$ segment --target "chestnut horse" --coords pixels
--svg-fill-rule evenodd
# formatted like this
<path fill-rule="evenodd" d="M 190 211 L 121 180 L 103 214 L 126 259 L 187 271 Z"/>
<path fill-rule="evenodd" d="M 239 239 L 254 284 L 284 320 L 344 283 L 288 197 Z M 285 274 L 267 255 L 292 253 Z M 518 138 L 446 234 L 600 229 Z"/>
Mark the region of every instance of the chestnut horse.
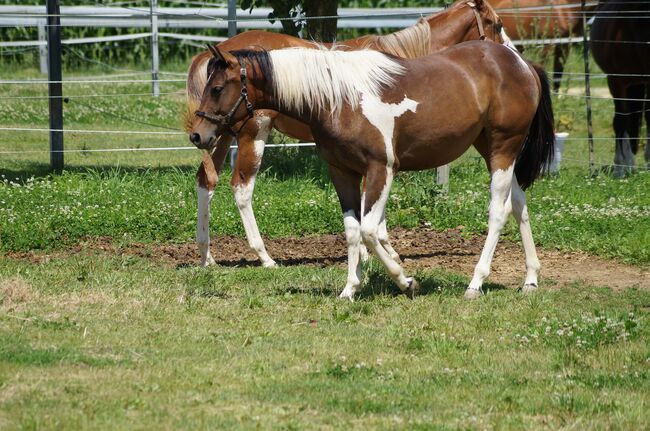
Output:
<path fill-rule="evenodd" d="M 493 0 L 492 5 L 497 10 L 502 20 L 504 28 L 508 34 L 516 39 L 532 39 L 559 38 L 581 36 L 584 32 L 580 0 Z M 570 44 L 545 45 L 541 54 L 543 64 L 552 49 L 554 54 L 554 66 L 553 87 L 555 91 L 559 90 L 564 67 L 570 48 Z M 590 2 L 585 11 L 592 11 L 595 7 L 594 2 Z"/>
<path fill-rule="evenodd" d="M 215 48 L 208 67 L 210 73 L 191 132 L 191 139 L 199 148 L 210 149 L 217 145 L 217 138 L 240 122 L 261 123 L 265 120 L 255 115 L 255 109 L 271 109 L 310 126 L 319 154 L 326 160 L 342 208 L 348 252 L 348 278 L 340 297 L 352 299 L 361 282 L 359 252 L 361 240 L 380 260 L 393 280 L 404 293 L 414 295 L 418 283 L 411 277 L 406 277 L 400 263 L 393 258 L 382 244 L 379 234 L 394 174 L 398 172 L 435 168 L 455 160 L 473 145 L 483 157 L 491 174 L 491 197 L 487 239 L 465 296 L 471 298 L 479 297 L 484 279 L 488 276 L 497 241 L 508 215 L 512 212 L 519 224 L 525 252 L 527 272 L 523 292 L 535 291 L 540 267 L 533 240 L 523 190 L 532 184 L 553 153 L 554 139 L 550 92 L 544 69 L 529 65 L 514 50 L 497 44 L 472 41 L 460 44 L 436 54 L 415 59 L 404 59 L 369 50 L 352 52 L 295 48 L 266 51 L 245 50 L 228 52 Z"/>
<path fill-rule="evenodd" d="M 644 156 L 646 162 L 650 168 L 650 105 L 647 100 L 650 99 L 650 28 L 648 20 L 650 16 L 650 1 L 617 0 L 600 1 L 590 33 L 590 45 L 595 61 L 607 75 L 608 85 L 614 100 L 615 111 L 613 123 L 616 139 L 613 176 L 621 177 L 627 174 L 635 165 L 634 158 L 639 146 L 641 123 L 644 110 L 644 97 L 646 101 L 645 115 L 647 132 Z"/>
<path fill-rule="evenodd" d="M 383 36 L 367 36 L 341 42 L 337 45 L 349 49 L 369 48 L 386 52 L 405 58 L 414 58 L 432 53 L 464 41 L 487 38 L 501 43 L 508 42 L 507 36 L 503 34 L 499 19 L 490 6 L 483 0 L 460 0 L 447 9 L 424 19 L 414 26 Z M 256 114 L 261 120 L 242 125 L 237 137 L 239 150 L 233 172 L 231 185 L 249 244 L 258 256 L 265 267 L 275 266 L 275 262 L 267 253 L 254 216 L 252 205 L 252 197 L 256 176 L 261 164 L 265 141 L 273 127 L 291 137 L 306 141 L 314 140 L 308 126 L 276 112 L 266 110 Z M 218 144 L 205 156 L 197 174 L 198 213 L 197 240 L 201 256 L 201 265 L 214 264 L 209 248 L 209 217 L 210 203 L 224 159 L 233 140 L 229 133 L 219 137 Z M 288 47 L 316 48 L 314 43 L 282 34 L 259 31 L 252 31 L 239 34 L 219 44 L 220 49 L 225 51 L 241 49 L 248 46 L 269 50 Z M 188 104 L 186 119 L 186 131 L 191 127 L 194 113 L 200 100 L 207 76 L 206 69 L 211 54 L 207 51 L 194 58 L 189 69 L 187 86 Z M 383 239 L 386 226 L 382 226 Z"/>

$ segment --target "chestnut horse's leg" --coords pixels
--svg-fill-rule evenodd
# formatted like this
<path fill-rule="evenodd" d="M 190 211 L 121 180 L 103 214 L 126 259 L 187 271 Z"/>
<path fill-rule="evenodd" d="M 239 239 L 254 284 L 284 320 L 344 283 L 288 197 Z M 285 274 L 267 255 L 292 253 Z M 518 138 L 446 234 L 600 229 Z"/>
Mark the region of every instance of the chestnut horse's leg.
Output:
<path fill-rule="evenodd" d="M 366 246 L 377 256 L 388 272 L 391 278 L 403 292 L 410 296 L 414 295 L 418 285 L 414 278 L 405 276 L 402 266 L 392 258 L 380 242 L 378 233 L 388 198 L 393 178 L 393 169 L 385 164 L 375 162 L 369 166 L 366 175 L 365 188 L 362 201 L 361 237 Z"/>
<path fill-rule="evenodd" d="M 361 175 L 355 172 L 342 169 L 330 164 L 328 164 L 331 179 L 335 187 L 339 200 L 343 214 L 346 241 L 348 249 L 348 272 L 346 286 L 338 297 L 353 300 L 356 291 L 360 285 L 362 276 L 360 260 L 360 248 L 361 244 L 360 227 L 360 214 L 359 210 L 361 203 L 360 189 Z"/>
<path fill-rule="evenodd" d="M 511 190 L 511 206 L 512 212 L 519 225 L 525 255 L 527 272 L 526 277 L 522 291 L 526 294 L 537 289 L 538 285 L 538 273 L 541 266 L 536 251 L 531 229 L 527 207 L 525 194 L 519 185 L 515 176 L 513 175 Z"/>
<path fill-rule="evenodd" d="M 276 267 L 276 263 L 267 253 L 256 222 L 252 206 L 252 197 L 257 173 L 260 167 L 266 141 L 272 126 L 272 120 L 264 115 L 257 114 L 254 118 L 249 121 L 238 136 L 238 152 L 235 166 L 233 170 L 231 184 L 236 203 L 245 231 L 249 245 L 258 256 L 264 267 Z"/>
<path fill-rule="evenodd" d="M 202 162 L 197 173 L 197 184 L 198 212 L 196 238 L 201 257 L 201 265 L 206 266 L 214 264 L 215 262 L 210 252 L 209 222 L 210 214 L 210 204 L 226 154 L 227 154 L 232 140 L 226 137 L 221 137 L 218 141 L 216 147 L 211 155 L 206 151 Z"/>
<path fill-rule="evenodd" d="M 472 299 L 479 297 L 481 294 L 481 287 L 485 278 L 489 275 L 492 260 L 500 234 L 506 222 L 512 207 L 510 203 L 511 190 L 513 181 L 514 163 L 513 159 L 511 165 L 504 169 L 499 169 L 492 166 L 490 192 L 491 190 L 491 197 L 489 209 L 488 232 L 485 244 L 478 263 L 475 268 L 474 275 L 465 293 L 465 298 Z M 524 137 L 516 137 L 518 142 L 522 142 Z"/>
<path fill-rule="evenodd" d="M 564 69 L 564 65 L 567 59 L 570 49 L 570 44 L 557 44 L 554 49 L 554 58 L 553 81 L 553 91 L 557 92 L 559 90 Z"/>

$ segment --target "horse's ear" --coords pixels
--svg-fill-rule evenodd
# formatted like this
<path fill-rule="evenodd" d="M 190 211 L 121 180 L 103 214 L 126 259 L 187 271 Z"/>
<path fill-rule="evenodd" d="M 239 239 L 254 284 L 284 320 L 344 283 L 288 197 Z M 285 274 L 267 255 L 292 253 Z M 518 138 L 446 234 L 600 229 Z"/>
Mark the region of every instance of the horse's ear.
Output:
<path fill-rule="evenodd" d="M 210 44 L 207 44 L 208 50 L 210 51 L 214 58 L 215 58 L 219 61 L 221 61 L 225 62 L 225 60 L 219 49 L 217 47 Z"/>
<path fill-rule="evenodd" d="M 475 5 L 476 9 L 480 11 L 484 8 L 485 4 L 484 0 L 472 0 L 471 4 L 472 3 Z"/>

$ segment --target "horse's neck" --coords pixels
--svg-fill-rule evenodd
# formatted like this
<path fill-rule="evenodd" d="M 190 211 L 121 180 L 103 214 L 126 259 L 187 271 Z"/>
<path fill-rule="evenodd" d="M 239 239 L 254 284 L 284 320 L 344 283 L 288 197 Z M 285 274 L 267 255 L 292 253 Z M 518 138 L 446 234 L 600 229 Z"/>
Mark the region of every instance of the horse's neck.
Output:
<path fill-rule="evenodd" d="M 473 16 L 472 19 L 467 19 L 465 14 L 459 14 L 458 18 L 453 18 L 447 15 L 435 15 L 427 20 L 431 34 L 441 35 L 431 39 L 431 52 L 435 52 L 443 49 L 448 48 L 468 39 L 469 33 L 473 31 L 473 25 L 477 25 Z M 444 38 L 439 36 L 445 35 Z"/>

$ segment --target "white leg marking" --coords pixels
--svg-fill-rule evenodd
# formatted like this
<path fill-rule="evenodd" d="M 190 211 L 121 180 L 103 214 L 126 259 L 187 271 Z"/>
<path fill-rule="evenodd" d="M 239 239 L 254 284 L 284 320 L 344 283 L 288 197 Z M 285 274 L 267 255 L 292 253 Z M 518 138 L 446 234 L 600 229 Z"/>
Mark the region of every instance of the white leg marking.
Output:
<path fill-rule="evenodd" d="M 526 277 L 522 291 L 526 293 L 536 290 L 538 286 L 538 274 L 541 267 L 536 251 L 530 224 L 525 195 L 518 183 L 515 176 L 513 174 L 511 197 L 513 214 L 519 225 L 525 255 L 527 272 Z"/>
<path fill-rule="evenodd" d="M 465 294 L 466 298 L 471 299 L 480 295 L 480 289 L 484 280 L 490 274 L 490 267 L 499 237 L 508 217 L 508 212 L 511 207 L 510 202 L 514 163 L 508 169 L 495 171 L 492 175 L 491 184 L 491 198 L 489 210 L 488 233 L 479 261 L 475 268 L 474 275 Z"/>
<path fill-rule="evenodd" d="M 273 267 L 277 266 L 276 262 L 269 256 L 266 250 L 257 225 L 252 206 L 252 197 L 256 178 L 256 174 L 252 175 L 247 184 L 233 186 L 233 191 L 235 199 L 245 231 L 249 245 L 255 252 L 261 261 L 264 267 Z M 270 121 L 269 117 L 259 116 L 255 118 L 258 124 L 259 130 L 254 142 L 257 168 L 259 167 L 264 152 L 264 148 L 266 140 L 270 131 Z"/>
<path fill-rule="evenodd" d="M 339 296 L 341 298 L 346 298 L 352 301 L 357 289 L 361 283 L 361 279 L 360 250 L 361 235 L 360 230 L 360 224 L 355 215 L 355 211 L 349 210 L 344 213 L 344 223 L 346 240 L 348 248 L 348 273 L 346 286 Z"/>
<path fill-rule="evenodd" d="M 393 178 L 393 168 L 395 160 L 393 141 L 395 119 L 408 111 L 416 112 L 418 103 L 406 96 L 399 104 L 384 103 L 377 97 L 363 94 L 361 104 L 363 114 L 373 126 L 379 130 L 384 140 L 386 155 L 386 182 L 378 200 L 374 202 L 368 213 L 362 216 L 361 227 L 361 235 L 364 243 L 380 260 L 392 278 L 402 291 L 406 291 L 415 287 L 415 280 L 406 277 L 400 264 L 395 261 L 379 241 L 379 228 L 384 216 L 384 212 Z M 362 199 L 362 211 L 365 211 L 365 193 Z M 389 239 L 386 231 L 386 241 Z"/>
<path fill-rule="evenodd" d="M 394 260 L 398 263 L 402 263 L 398 253 L 394 249 L 390 243 L 388 235 L 385 214 L 384 214 L 380 223 L 378 230 L 378 237 L 381 244 L 391 257 Z"/>
<path fill-rule="evenodd" d="M 198 214 L 196 238 L 201 257 L 201 265 L 206 266 L 216 264 L 210 252 L 209 222 L 210 216 L 210 203 L 214 193 L 213 191 L 197 185 L 198 207 Z"/>

